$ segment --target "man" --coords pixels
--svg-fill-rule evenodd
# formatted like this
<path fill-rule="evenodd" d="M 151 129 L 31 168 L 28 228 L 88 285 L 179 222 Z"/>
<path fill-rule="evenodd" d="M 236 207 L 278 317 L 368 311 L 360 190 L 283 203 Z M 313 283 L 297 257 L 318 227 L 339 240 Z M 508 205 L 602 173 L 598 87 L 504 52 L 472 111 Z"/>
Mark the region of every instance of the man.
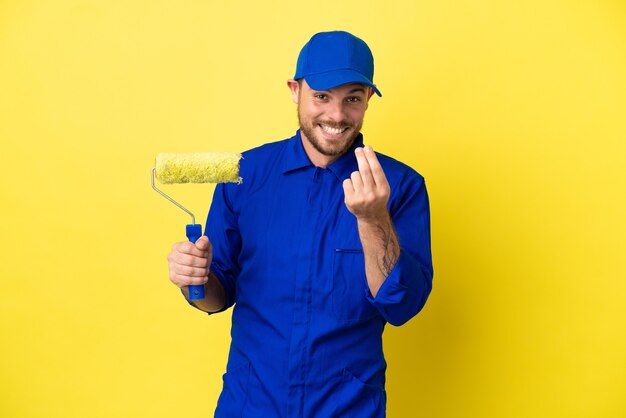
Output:
<path fill-rule="evenodd" d="M 215 417 L 384 417 L 386 408 L 385 379 L 386 364 L 382 348 L 382 334 L 385 324 L 402 325 L 422 309 L 430 292 L 432 280 L 428 200 L 423 178 L 408 166 L 363 146 L 362 123 L 371 95 L 381 95 L 373 81 L 373 56 L 364 41 L 344 31 L 315 34 L 299 53 L 295 77 L 287 82 L 298 111 L 300 128 L 292 138 L 262 146 L 244 153 L 240 170 L 244 183 L 217 185 L 203 237 L 194 244 L 185 241 L 174 245 L 169 257 L 170 280 L 188 297 L 187 285 L 204 283 L 206 297 L 192 305 L 211 314 L 233 306 L 230 356 Z"/>

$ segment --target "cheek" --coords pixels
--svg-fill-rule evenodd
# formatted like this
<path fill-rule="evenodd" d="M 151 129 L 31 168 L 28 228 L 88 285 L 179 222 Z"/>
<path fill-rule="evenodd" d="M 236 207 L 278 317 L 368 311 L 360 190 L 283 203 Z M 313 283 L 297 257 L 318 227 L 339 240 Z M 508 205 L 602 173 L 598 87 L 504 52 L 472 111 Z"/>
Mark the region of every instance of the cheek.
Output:
<path fill-rule="evenodd" d="M 348 114 L 351 120 L 356 121 L 362 120 L 364 116 L 365 112 L 365 108 L 360 108 L 358 109 L 352 109 Z"/>
<path fill-rule="evenodd" d="M 304 110 L 304 114 L 306 118 L 313 120 L 318 118 L 324 114 L 323 109 L 321 109 L 317 106 L 313 105 L 308 105 Z"/>

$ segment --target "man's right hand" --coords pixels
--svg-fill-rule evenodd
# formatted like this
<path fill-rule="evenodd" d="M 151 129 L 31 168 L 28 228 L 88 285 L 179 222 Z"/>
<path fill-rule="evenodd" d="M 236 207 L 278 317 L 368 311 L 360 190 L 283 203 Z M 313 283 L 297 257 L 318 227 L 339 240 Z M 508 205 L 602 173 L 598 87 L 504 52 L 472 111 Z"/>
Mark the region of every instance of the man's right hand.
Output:
<path fill-rule="evenodd" d="M 206 236 L 202 236 L 194 243 L 187 241 L 179 242 L 174 244 L 171 251 L 168 256 L 169 270 L 169 277 L 172 283 L 181 288 L 191 285 L 204 285 L 208 280 L 209 272 L 209 268 L 212 258 L 212 248 L 211 244 Z"/>

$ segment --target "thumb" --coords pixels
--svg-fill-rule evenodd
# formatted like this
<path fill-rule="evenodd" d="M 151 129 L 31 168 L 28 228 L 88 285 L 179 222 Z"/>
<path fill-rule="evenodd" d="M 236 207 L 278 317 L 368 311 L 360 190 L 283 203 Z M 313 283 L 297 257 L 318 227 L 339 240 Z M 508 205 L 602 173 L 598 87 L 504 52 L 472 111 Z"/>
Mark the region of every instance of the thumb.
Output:
<path fill-rule="evenodd" d="M 206 250 L 209 246 L 209 242 L 208 237 L 203 235 L 195 242 L 196 247 L 200 250 Z"/>

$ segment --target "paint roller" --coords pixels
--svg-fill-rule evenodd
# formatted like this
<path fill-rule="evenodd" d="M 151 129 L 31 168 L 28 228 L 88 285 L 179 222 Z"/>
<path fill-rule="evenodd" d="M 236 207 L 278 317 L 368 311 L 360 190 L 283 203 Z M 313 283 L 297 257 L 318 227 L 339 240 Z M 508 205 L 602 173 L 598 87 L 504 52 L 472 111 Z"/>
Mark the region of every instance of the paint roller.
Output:
<path fill-rule="evenodd" d="M 222 152 L 215 152 L 211 153 L 189 153 L 185 154 L 175 153 L 162 153 L 157 155 L 154 168 L 151 173 L 152 188 L 191 216 L 192 223 L 186 225 L 186 235 L 190 242 L 195 243 L 202 235 L 202 226 L 195 223 L 195 217 L 191 212 L 155 186 L 155 177 L 163 184 L 198 183 L 221 183 L 232 182 L 241 183 L 242 179 L 239 175 L 239 162 L 241 154 Z M 193 300 L 204 299 L 204 285 L 189 285 L 189 298 Z"/>

